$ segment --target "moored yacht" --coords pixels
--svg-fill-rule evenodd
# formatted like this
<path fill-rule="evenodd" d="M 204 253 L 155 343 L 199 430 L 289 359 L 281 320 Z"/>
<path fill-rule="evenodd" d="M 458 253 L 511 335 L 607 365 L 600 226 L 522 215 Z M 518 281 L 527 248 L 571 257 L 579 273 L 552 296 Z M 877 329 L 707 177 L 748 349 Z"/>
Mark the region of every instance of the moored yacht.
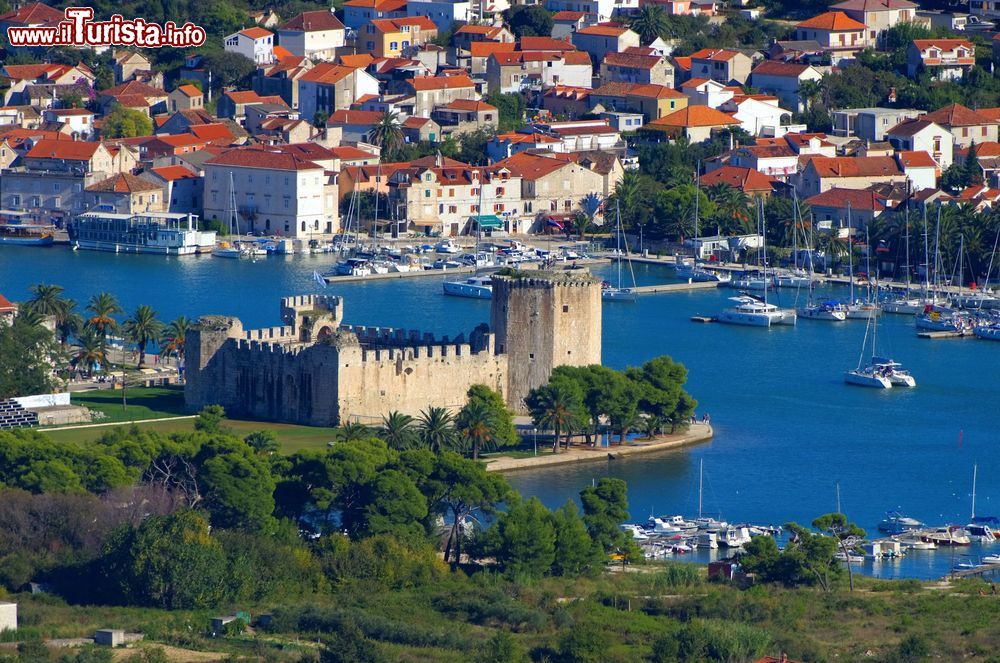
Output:
<path fill-rule="evenodd" d="M 446 295 L 480 299 L 491 299 L 492 295 L 492 282 L 491 277 L 485 276 L 473 276 L 460 281 L 445 281 L 443 284 L 443 290 Z"/>
<path fill-rule="evenodd" d="M 800 306 L 797 310 L 797 315 L 805 319 L 833 321 L 844 321 L 847 319 L 846 310 L 843 304 L 835 301 L 828 301 L 824 302 L 813 302 Z"/>
<path fill-rule="evenodd" d="M 729 283 L 732 277 L 726 273 L 721 273 L 709 270 L 699 265 L 685 262 L 686 263 L 678 263 L 675 269 L 675 274 L 677 278 L 694 282 L 706 282 Z"/>
<path fill-rule="evenodd" d="M 723 323 L 750 326 L 768 327 L 780 325 L 795 325 L 796 315 L 795 311 L 785 310 L 748 295 L 728 298 L 732 301 L 737 302 L 736 306 L 724 309 L 717 318 L 717 321 Z"/>
<path fill-rule="evenodd" d="M 750 542 L 751 538 L 749 531 L 746 527 L 729 527 L 724 529 L 719 530 L 717 534 L 717 539 L 720 546 L 731 548 L 738 548 Z"/>
<path fill-rule="evenodd" d="M 903 514 L 898 511 L 889 511 L 884 519 L 879 523 L 878 528 L 879 531 L 891 534 L 900 534 L 920 529 L 925 526 L 923 522 Z"/>

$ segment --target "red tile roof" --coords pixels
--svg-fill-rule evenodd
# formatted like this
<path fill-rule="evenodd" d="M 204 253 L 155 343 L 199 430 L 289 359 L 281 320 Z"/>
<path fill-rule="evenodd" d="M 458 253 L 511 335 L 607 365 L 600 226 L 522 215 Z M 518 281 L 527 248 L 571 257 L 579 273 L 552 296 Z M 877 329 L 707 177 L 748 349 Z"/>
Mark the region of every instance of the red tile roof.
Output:
<path fill-rule="evenodd" d="M 810 69 L 810 65 L 802 64 L 787 63 L 778 61 L 764 61 L 752 70 L 751 75 L 763 75 L 779 77 L 799 78 L 803 72 Z"/>
<path fill-rule="evenodd" d="M 933 46 L 939 48 L 944 51 L 948 51 L 953 50 L 959 47 L 964 47 L 974 53 L 974 46 L 971 41 L 962 39 L 917 39 L 912 42 L 918 49 L 923 50 Z"/>
<path fill-rule="evenodd" d="M 144 178 L 126 173 L 119 173 L 109 178 L 86 187 L 86 191 L 96 192 L 119 193 L 135 193 L 145 191 L 157 191 L 162 189 L 162 185 Z"/>
<path fill-rule="evenodd" d="M 382 113 L 374 111 L 366 111 L 348 110 L 340 109 L 331 114 L 327 122 L 327 126 L 334 125 L 373 125 L 380 121 L 383 115 Z"/>
<path fill-rule="evenodd" d="M 273 33 L 260 27 L 253 27 L 239 31 L 238 33 L 255 40 L 271 36 L 273 35 Z"/>
<path fill-rule="evenodd" d="M 89 161 L 94 155 L 100 146 L 98 142 L 54 140 L 44 139 L 38 141 L 25 156 L 29 158 L 46 158 L 63 159 L 73 161 Z"/>
<path fill-rule="evenodd" d="M 145 97 L 151 97 L 158 98 L 167 96 L 165 90 L 151 86 L 141 82 L 132 80 L 104 90 L 99 93 L 103 96 L 118 97 L 129 95 L 139 95 Z"/>
<path fill-rule="evenodd" d="M 418 92 L 422 91 L 443 90 L 462 88 L 474 88 L 475 86 L 469 76 L 465 74 L 453 76 L 420 77 L 414 78 L 409 81 L 414 90 Z"/>
<path fill-rule="evenodd" d="M 190 132 L 199 138 L 206 141 L 233 141 L 235 137 L 227 125 L 223 123 L 209 123 L 211 124 L 192 125 L 189 129 Z"/>
<path fill-rule="evenodd" d="M 167 166 L 156 168 L 152 168 L 151 171 L 167 181 L 174 181 L 186 179 L 197 179 L 199 175 L 184 166 L 176 165 L 174 166 Z"/>
<path fill-rule="evenodd" d="M 321 10 L 316 11 L 308 11 L 302 12 L 289 20 L 280 30 L 311 32 L 319 31 L 338 30 L 346 30 L 343 24 L 331 11 Z"/>
<path fill-rule="evenodd" d="M 901 175 L 902 173 L 895 159 L 891 157 L 834 157 L 812 156 L 808 159 L 820 177 L 834 178 L 841 177 L 869 177 Z"/>
<path fill-rule="evenodd" d="M 348 0 L 343 6 L 366 8 L 374 8 L 381 12 L 390 12 L 405 9 L 408 0 Z"/>
<path fill-rule="evenodd" d="M 300 78 L 300 81 L 309 82 L 314 82 L 328 84 L 335 84 L 346 78 L 357 70 L 353 66 L 337 65 L 329 63 L 320 63 L 315 66 Z"/>
<path fill-rule="evenodd" d="M 629 31 L 629 29 L 625 27 L 618 27 L 597 25 L 582 28 L 576 31 L 575 34 L 582 35 L 588 35 L 612 37 L 620 37 Z"/>
<path fill-rule="evenodd" d="M 921 118 L 919 119 L 910 119 L 904 120 L 888 130 L 887 135 L 896 136 L 913 136 L 935 123 L 931 121 Z"/>
<path fill-rule="evenodd" d="M 6 298 L 0 293 L 0 312 L 4 313 L 8 313 L 16 311 L 16 307 Z"/>
<path fill-rule="evenodd" d="M 703 49 L 691 54 L 690 59 L 694 59 L 716 61 L 728 61 L 741 54 L 737 51 L 726 49 Z"/>
<path fill-rule="evenodd" d="M 497 108 L 485 102 L 469 99 L 459 99 L 453 101 L 446 105 L 447 108 L 456 110 L 481 112 L 482 111 L 495 111 Z"/>
<path fill-rule="evenodd" d="M 472 57 L 487 57 L 493 53 L 502 52 L 512 52 L 516 50 L 517 46 L 511 42 L 472 42 L 469 46 L 469 52 Z"/>
<path fill-rule="evenodd" d="M 256 168 L 289 171 L 316 170 L 323 168 L 317 164 L 294 155 L 275 151 L 247 148 L 235 148 L 227 151 L 207 161 L 205 165 L 217 165 Z"/>
<path fill-rule="evenodd" d="M 498 162 L 493 166 L 506 168 L 516 177 L 528 180 L 537 180 L 565 167 L 572 162 L 565 161 L 550 157 L 522 152 Z"/>
<path fill-rule="evenodd" d="M 186 84 L 180 86 L 176 88 L 176 91 L 179 91 L 186 96 L 190 98 L 195 98 L 203 95 L 202 91 L 195 86 L 190 84 Z"/>
<path fill-rule="evenodd" d="M 754 169 L 729 166 L 724 166 L 701 176 L 700 183 L 702 187 L 709 187 L 719 183 L 723 183 L 729 186 L 741 189 L 747 193 L 762 192 L 771 192 L 777 180 Z"/>
<path fill-rule="evenodd" d="M 664 116 L 645 125 L 645 127 L 707 127 L 737 125 L 741 123 L 729 115 L 708 106 L 698 105 L 692 105 Z"/>
<path fill-rule="evenodd" d="M 847 0 L 831 6 L 831 9 L 842 11 L 854 11 L 867 13 L 885 11 L 896 11 L 902 9 L 916 9 L 918 5 L 907 0 Z"/>
<path fill-rule="evenodd" d="M 527 51 L 573 51 L 577 50 L 576 46 L 566 40 L 556 39 L 549 37 L 524 36 L 520 40 L 520 49 Z"/>
<path fill-rule="evenodd" d="M 56 21 L 62 21 L 65 17 L 63 12 L 42 3 L 31 3 L 20 8 L 20 9 L 3 14 L 0 18 L 0 22 L 8 24 L 31 25 L 39 25 Z"/>
<path fill-rule="evenodd" d="M 835 187 L 809 198 L 805 202 L 812 206 L 832 207 L 843 210 L 849 206 L 855 210 L 879 212 L 885 209 L 884 201 L 873 191 L 868 189 L 845 189 Z"/>
<path fill-rule="evenodd" d="M 561 21 L 576 22 L 586 17 L 586 12 L 567 11 L 565 10 L 556 12 L 552 17 L 554 21 L 559 22 Z"/>
<path fill-rule="evenodd" d="M 988 118 L 981 115 L 975 111 L 959 104 L 953 103 L 930 113 L 923 115 L 922 119 L 929 120 L 946 127 L 987 125 L 995 123 Z"/>
<path fill-rule="evenodd" d="M 832 11 L 818 15 L 796 25 L 796 28 L 800 28 L 829 31 L 834 32 L 857 31 L 866 30 L 866 25 L 851 18 L 842 12 Z"/>
<path fill-rule="evenodd" d="M 904 168 L 937 168 L 938 164 L 933 159 L 930 154 L 925 151 L 899 151 L 896 156 Z"/>
<path fill-rule="evenodd" d="M 603 63 L 611 66 L 626 67 L 636 69 L 640 69 L 651 70 L 664 60 L 660 57 L 655 55 L 651 56 L 631 54 L 627 53 L 609 52 L 604 57 Z"/>

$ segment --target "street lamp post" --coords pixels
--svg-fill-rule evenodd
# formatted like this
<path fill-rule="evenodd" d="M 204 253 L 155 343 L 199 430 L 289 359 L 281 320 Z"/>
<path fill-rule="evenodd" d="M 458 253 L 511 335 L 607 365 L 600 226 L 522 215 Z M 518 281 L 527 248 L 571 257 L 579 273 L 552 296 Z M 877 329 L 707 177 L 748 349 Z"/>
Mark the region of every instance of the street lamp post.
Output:
<path fill-rule="evenodd" d="M 537 428 L 533 428 L 533 432 L 534 452 L 534 456 L 537 456 L 537 433 L 538 429 Z"/>

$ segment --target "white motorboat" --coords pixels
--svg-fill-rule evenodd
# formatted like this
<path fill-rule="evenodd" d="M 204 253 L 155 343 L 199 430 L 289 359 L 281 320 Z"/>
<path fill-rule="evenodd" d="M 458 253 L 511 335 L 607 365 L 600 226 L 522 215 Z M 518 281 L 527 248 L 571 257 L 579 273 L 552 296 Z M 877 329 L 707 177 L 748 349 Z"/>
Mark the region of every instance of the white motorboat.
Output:
<path fill-rule="evenodd" d="M 434 247 L 435 251 L 439 253 L 452 254 L 456 254 L 461 252 L 461 248 L 450 239 L 447 239 L 437 243 Z"/>
<path fill-rule="evenodd" d="M 952 547 L 961 547 L 968 546 L 972 543 L 970 538 L 963 528 L 956 526 L 937 527 L 935 530 L 924 533 L 924 539 L 934 543 L 939 546 Z"/>
<path fill-rule="evenodd" d="M 443 290 L 445 295 L 479 299 L 491 299 L 492 295 L 492 282 L 491 277 L 485 276 L 473 276 L 461 281 L 445 281 L 443 284 Z"/>
<path fill-rule="evenodd" d="M 992 554 L 994 555 L 989 555 L 982 557 L 982 564 L 1000 564 L 1000 554 Z"/>
<path fill-rule="evenodd" d="M 372 273 L 371 264 L 367 259 L 359 258 L 349 258 L 337 263 L 333 271 L 335 275 L 361 277 L 368 276 Z"/>
<path fill-rule="evenodd" d="M 649 539 L 648 534 L 640 526 L 626 523 L 621 525 L 622 531 L 628 534 L 630 534 L 633 539 L 639 541 L 644 541 Z"/>
<path fill-rule="evenodd" d="M 918 532 L 911 532 L 901 536 L 892 538 L 898 541 L 901 545 L 910 550 L 935 550 L 938 546 L 933 542 L 924 540 Z"/>
<path fill-rule="evenodd" d="M 717 539 L 720 546 L 731 548 L 738 548 L 750 542 L 751 538 L 748 528 L 743 527 L 729 527 L 718 531 L 717 535 Z"/>
<path fill-rule="evenodd" d="M 833 558 L 837 561 L 855 563 L 864 563 L 865 559 L 864 555 L 858 555 L 841 551 L 834 554 Z"/>
<path fill-rule="evenodd" d="M 925 526 L 923 522 L 903 514 L 897 511 L 890 511 L 882 521 L 878 525 L 878 530 L 890 534 L 900 534 L 921 529 Z"/>
<path fill-rule="evenodd" d="M 445 259 L 442 258 L 437 260 L 432 263 L 432 268 L 435 269 L 442 270 L 455 269 L 463 267 L 462 263 L 455 260 Z"/>
<path fill-rule="evenodd" d="M 671 535 L 692 533 L 697 530 L 697 524 L 684 520 L 682 516 L 664 516 L 660 517 L 650 516 L 647 525 L 654 533 L 661 535 Z"/>
<path fill-rule="evenodd" d="M 717 534 L 715 531 L 701 531 L 694 537 L 694 542 L 697 548 L 718 549 L 719 545 Z"/>
<path fill-rule="evenodd" d="M 964 528 L 972 542 L 982 544 L 993 544 L 997 542 L 996 534 L 988 525 L 969 523 Z"/>
<path fill-rule="evenodd" d="M 828 301 L 824 302 L 813 302 L 800 306 L 797 310 L 797 315 L 804 319 L 832 321 L 844 321 L 847 319 L 846 310 L 843 304 L 833 301 Z"/>
<path fill-rule="evenodd" d="M 717 321 L 723 323 L 750 326 L 768 327 L 780 325 L 795 325 L 796 315 L 795 311 L 786 310 L 747 295 L 728 298 L 732 301 L 737 302 L 736 306 L 724 309 L 717 318 Z"/>

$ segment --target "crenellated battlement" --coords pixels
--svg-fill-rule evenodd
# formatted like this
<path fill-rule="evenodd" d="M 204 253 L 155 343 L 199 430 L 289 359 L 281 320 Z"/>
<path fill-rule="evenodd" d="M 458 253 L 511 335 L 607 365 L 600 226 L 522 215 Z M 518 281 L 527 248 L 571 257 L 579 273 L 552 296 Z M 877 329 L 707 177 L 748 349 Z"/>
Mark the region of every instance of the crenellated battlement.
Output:
<path fill-rule="evenodd" d="M 266 340 L 288 342 L 296 339 L 293 326 L 280 326 L 267 328 L 249 330 L 245 330 L 245 339 L 249 340 L 266 341 Z"/>

